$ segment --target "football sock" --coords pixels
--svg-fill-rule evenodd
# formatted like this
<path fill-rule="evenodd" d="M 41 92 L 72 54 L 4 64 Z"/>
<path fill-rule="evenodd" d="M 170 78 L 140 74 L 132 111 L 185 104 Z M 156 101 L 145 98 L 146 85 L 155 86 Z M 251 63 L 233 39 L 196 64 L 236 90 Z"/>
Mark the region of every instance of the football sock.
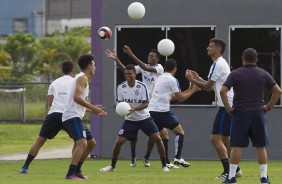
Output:
<path fill-rule="evenodd" d="M 235 177 L 236 171 L 238 165 L 234 164 L 230 164 L 229 174 L 228 179 L 230 179 L 234 177 Z"/>
<path fill-rule="evenodd" d="M 262 164 L 260 165 L 259 165 L 261 173 L 261 179 L 263 177 L 267 178 L 267 164 Z"/>
<path fill-rule="evenodd" d="M 178 134 L 177 136 L 176 134 L 175 141 L 175 158 L 179 159 L 181 158 L 181 154 L 184 142 L 184 135 L 182 134 Z"/>
<path fill-rule="evenodd" d="M 29 154 L 28 154 L 27 158 L 25 162 L 24 166 L 28 167 L 35 157 L 36 156 L 33 156 Z"/>
<path fill-rule="evenodd" d="M 76 165 L 72 165 L 72 163 L 69 167 L 69 168 L 68 172 L 66 176 L 69 176 L 74 175 L 76 167 Z"/>
<path fill-rule="evenodd" d="M 168 155 L 168 139 L 162 139 L 166 154 L 166 158 L 164 159 L 166 159 L 166 163 L 169 164 L 170 164 L 169 158 Z"/>
<path fill-rule="evenodd" d="M 112 161 L 111 165 L 113 169 L 114 169 L 116 165 L 117 159 L 112 159 Z"/>
<path fill-rule="evenodd" d="M 81 172 L 81 167 L 83 163 L 84 162 L 78 162 L 78 165 L 76 167 L 75 173 L 77 173 Z"/>
<path fill-rule="evenodd" d="M 146 158 L 148 159 L 150 156 L 151 152 L 147 151 L 145 156 L 143 157 Z"/>
<path fill-rule="evenodd" d="M 166 166 L 166 158 L 162 157 L 160 157 L 162 165 L 162 167 Z"/>
<path fill-rule="evenodd" d="M 136 150 L 135 149 L 131 149 L 131 156 L 132 158 L 136 157 Z"/>
<path fill-rule="evenodd" d="M 226 173 L 229 173 L 229 162 L 228 158 L 224 158 L 226 159 L 221 159 L 221 161 L 224 171 L 222 172 Z M 236 172 L 237 172 L 237 171 L 236 170 Z"/>

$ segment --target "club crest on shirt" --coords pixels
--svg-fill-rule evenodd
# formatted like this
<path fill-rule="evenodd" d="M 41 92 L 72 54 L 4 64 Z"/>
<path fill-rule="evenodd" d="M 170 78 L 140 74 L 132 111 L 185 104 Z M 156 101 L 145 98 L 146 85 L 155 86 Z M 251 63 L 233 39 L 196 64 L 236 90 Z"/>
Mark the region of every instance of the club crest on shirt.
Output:
<path fill-rule="evenodd" d="M 140 95 L 139 89 L 135 89 L 137 90 L 134 90 L 134 92 L 136 96 Z"/>

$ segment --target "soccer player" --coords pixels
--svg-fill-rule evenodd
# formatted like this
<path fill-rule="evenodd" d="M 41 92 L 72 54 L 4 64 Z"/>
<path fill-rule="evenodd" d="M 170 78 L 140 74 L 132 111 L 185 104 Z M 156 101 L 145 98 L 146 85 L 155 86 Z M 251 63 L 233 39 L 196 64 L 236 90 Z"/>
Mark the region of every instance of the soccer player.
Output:
<path fill-rule="evenodd" d="M 147 87 L 145 84 L 137 80 L 136 79 L 136 71 L 134 65 L 130 64 L 125 67 L 124 74 L 126 81 L 120 84 L 117 89 L 117 102 L 125 101 L 131 105 L 131 109 L 126 117 L 122 127 L 118 134 L 113 150 L 112 161 L 111 165 L 100 169 L 101 172 L 110 172 L 115 170 L 116 164 L 120 150 L 123 144 L 128 140 L 136 140 L 139 128 L 141 130 L 155 142 L 156 142 L 162 165 L 162 171 L 170 171 L 166 165 L 165 156 L 165 150 L 157 127 L 150 115 L 147 109 L 149 98 Z"/>
<path fill-rule="evenodd" d="M 229 144 L 230 128 L 231 118 L 226 111 L 222 102 L 220 95 L 220 90 L 222 86 L 230 72 L 230 68 L 227 62 L 222 56 L 224 52 L 226 43 L 222 39 L 212 38 L 207 48 L 207 55 L 212 59 L 213 63 L 210 68 L 210 71 L 208 77 L 208 81 L 202 79 L 195 71 L 189 70 L 187 73 L 186 77 L 191 83 L 196 85 L 206 92 L 210 92 L 211 90 L 215 90 L 216 98 L 217 102 L 216 103 L 219 108 L 214 121 L 210 139 L 212 144 L 216 151 L 218 156 L 221 161 L 223 168 L 223 172 L 215 179 L 226 179 L 228 175 L 229 171 L 229 159 L 230 148 Z M 227 93 L 228 99 L 230 104 L 232 104 L 234 94 L 232 89 Z M 237 173 L 237 177 L 242 176 L 242 171 L 238 167 Z"/>
<path fill-rule="evenodd" d="M 181 92 L 178 81 L 174 76 L 177 70 L 177 65 L 176 61 L 172 59 L 168 59 L 165 63 L 165 73 L 158 78 L 155 84 L 154 90 L 150 101 L 148 107 L 151 116 L 154 120 L 160 132 L 163 128 L 167 128 L 171 130 L 176 134 L 175 143 L 175 153 L 174 164 L 178 165 L 182 165 L 184 167 L 188 167 L 191 165 L 185 161 L 181 156 L 181 154 L 184 142 L 184 131 L 182 127 L 174 114 L 170 110 L 170 102 L 172 98 L 180 102 L 184 101 L 190 97 L 194 93 L 200 89 L 194 85 L 191 89 L 191 86 L 188 90 Z"/>
<path fill-rule="evenodd" d="M 282 91 L 268 72 L 260 68 L 256 65 L 258 61 L 257 56 L 257 52 L 252 48 L 248 48 L 243 53 L 242 58 L 243 66 L 237 69 L 232 71 L 223 85 L 220 92 L 221 98 L 227 112 L 232 115 L 231 134 L 230 141 L 231 151 L 229 175 L 227 179 L 222 183 L 236 183 L 235 173 L 241 157 L 241 148 L 248 147 L 249 139 L 251 139 L 253 146 L 256 147 L 258 157 L 258 161 L 261 173 L 260 178 L 261 184 L 271 184 L 267 175 L 267 153 L 265 147 L 269 144 L 267 132 L 267 125 L 265 117 L 265 113 L 271 110 L 280 98 Z M 272 90 L 272 96 L 268 103 L 265 106 L 264 99 L 264 89 L 267 88 Z M 232 107 L 228 101 L 227 92 L 233 87 L 235 95 Z"/>
<path fill-rule="evenodd" d="M 107 115 L 107 112 L 103 111 L 101 105 L 93 105 L 87 101 L 88 97 L 89 88 L 88 79 L 95 74 L 95 67 L 94 56 L 90 54 L 82 54 L 78 59 L 78 64 L 82 72 L 76 75 L 71 85 L 71 89 L 69 99 L 63 114 L 62 118 L 63 124 L 75 142 L 75 146 L 73 150 L 71 163 L 68 171 L 65 178 L 71 180 L 87 179 L 87 177 L 82 174 L 81 169 L 82 164 L 94 147 L 96 143 L 89 130 L 86 126 L 82 119 L 84 116 L 86 110 L 94 113 L 100 116 Z"/>
<path fill-rule="evenodd" d="M 164 73 L 164 70 L 161 64 L 158 64 L 160 56 L 159 52 L 155 49 L 151 49 L 151 50 L 148 55 L 148 64 L 146 64 L 136 57 L 134 53 L 131 50 L 129 46 L 125 45 L 122 50 L 133 59 L 132 60 L 138 65 L 135 66 L 136 72 L 137 74 L 141 73 L 142 75 L 142 82 L 144 82 L 147 86 L 149 93 L 149 98 L 151 98 L 153 91 L 155 83 L 158 77 Z M 145 156 L 144 157 L 143 162 L 145 167 L 149 167 L 150 163 L 149 158 L 154 145 L 154 141 L 149 138 L 147 145 L 147 151 Z M 109 50 L 106 50 L 105 54 L 116 62 L 121 71 L 124 73 L 125 66 L 122 63 L 118 58 L 116 53 Z M 135 167 L 136 165 L 136 148 L 137 140 L 132 140 L 131 142 L 130 140 L 131 146 L 131 161 L 130 166 Z M 162 140 L 165 146 L 166 150 L 168 149 L 168 142 L 169 136 L 166 128 L 165 128 L 159 133 L 161 134 L 163 138 Z M 171 168 L 178 168 L 178 167 L 170 163 L 167 151 L 166 154 L 166 162 L 168 167 Z"/>
<path fill-rule="evenodd" d="M 66 61 L 62 63 L 61 70 L 64 75 L 51 83 L 48 90 L 47 99 L 47 103 L 50 109 L 43 123 L 38 137 L 35 142 L 31 147 L 23 167 L 21 169 L 20 173 L 27 173 L 30 164 L 37 155 L 42 146 L 44 145 L 47 139 L 53 139 L 58 133 L 62 129 L 64 129 L 62 122 L 62 114 L 64 110 L 68 97 L 70 93 L 70 84 L 72 81 L 73 69 L 74 67 L 72 61 Z"/>

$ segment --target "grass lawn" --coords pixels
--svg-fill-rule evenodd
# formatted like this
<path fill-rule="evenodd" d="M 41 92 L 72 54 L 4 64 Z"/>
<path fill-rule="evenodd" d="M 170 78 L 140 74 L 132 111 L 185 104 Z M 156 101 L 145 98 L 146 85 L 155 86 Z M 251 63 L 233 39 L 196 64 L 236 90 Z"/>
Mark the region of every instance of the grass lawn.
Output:
<path fill-rule="evenodd" d="M 4 123 L 6 124 L 0 124 L 0 155 L 11 153 L 27 152 L 38 136 L 41 126 L 41 124 L 10 124 Z M 42 149 L 53 148 L 58 148 L 62 147 L 71 146 L 73 143 L 72 139 L 70 139 L 68 135 L 65 131 L 60 131 L 54 140 L 48 140 L 45 144 Z"/>
<path fill-rule="evenodd" d="M 99 169 L 110 164 L 110 160 L 98 159 L 88 159 L 82 168 L 84 173 L 88 178 L 87 180 L 79 181 L 68 181 L 64 179 L 64 177 L 67 171 L 70 160 L 68 159 L 61 159 L 57 160 L 35 160 L 30 166 L 28 174 L 19 174 L 19 171 L 24 161 L 18 161 L 0 162 L 1 183 L 10 184 L 18 183 L 19 184 L 43 184 L 79 183 L 113 184 L 171 184 L 169 183 L 178 184 L 219 184 L 223 181 L 214 179 L 219 173 L 221 166 L 219 162 L 215 161 L 190 161 L 192 167 L 171 170 L 167 173 L 163 172 L 160 166 L 160 162 L 156 160 L 151 161 L 151 167 L 148 168 L 144 167 L 141 160 L 137 160 L 137 167 L 133 168 L 129 166 L 129 160 L 118 160 L 116 171 L 111 173 L 103 173 L 99 172 Z M 243 177 L 236 180 L 240 184 L 259 184 L 259 169 L 257 163 L 253 161 L 242 161 L 240 165 L 243 171 Z M 273 184 L 282 184 L 282 162 L 269 162 L 269 176 Z"/>

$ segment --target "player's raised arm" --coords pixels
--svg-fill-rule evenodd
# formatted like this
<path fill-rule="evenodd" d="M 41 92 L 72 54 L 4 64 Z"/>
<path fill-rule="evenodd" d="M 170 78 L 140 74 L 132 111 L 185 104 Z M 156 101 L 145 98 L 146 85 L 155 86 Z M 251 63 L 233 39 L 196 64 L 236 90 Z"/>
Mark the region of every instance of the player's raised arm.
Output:
<path fill-rule="evenodd" d="M 124 73 L 124 71 L 125 67 L 119 59 L 115 51 L 110 51 L 108 48 L 105 52 L 105 55 L 110 58 L 114 60 L 117 64 L 120 70 Z"/>

